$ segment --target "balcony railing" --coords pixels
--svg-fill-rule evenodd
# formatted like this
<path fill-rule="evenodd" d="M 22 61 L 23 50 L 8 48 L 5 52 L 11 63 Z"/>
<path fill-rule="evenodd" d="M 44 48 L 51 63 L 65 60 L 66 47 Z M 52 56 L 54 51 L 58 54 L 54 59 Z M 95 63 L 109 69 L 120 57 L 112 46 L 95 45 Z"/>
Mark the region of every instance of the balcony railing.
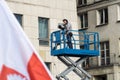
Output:
<path fill-rule="evenodd" d="M 97 68 L 106 67 L 113 66 L 115 64 L 120 64 L 118 60 L 116 59 L 118 58 L 115 54 L 111 54 L 111 57 L 110 57 L 105 60 L 100 61 L 102 60 L 100 58 L 99 60 L 97 56 L 95 61 L 95 59 L 89 59 L 84 63 L 83 63 L 82 67 L 86 69 L 92 69 Z"/>

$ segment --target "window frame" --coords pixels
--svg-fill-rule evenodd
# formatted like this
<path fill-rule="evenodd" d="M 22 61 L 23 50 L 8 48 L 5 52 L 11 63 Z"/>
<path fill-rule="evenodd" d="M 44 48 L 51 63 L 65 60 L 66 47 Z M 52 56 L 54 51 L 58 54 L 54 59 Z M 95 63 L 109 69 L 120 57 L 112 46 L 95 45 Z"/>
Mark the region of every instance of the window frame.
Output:
<path fill-rule="evenodd" d="M 14 15 L 17 20 L 22 27 L 23 29 L 23 14 L 15 13 L 14 14 Z M 17 16 L 20 16 L 21 17 L 21 21 L 18 20 Z"/>
<path fill-rule="evenodd" d="M 98 57 L 98 60 L 99 62 L 98 63 L 99 63 L 99 66 L 105 66 L 105 65 L 110 65 L 111 64 L 111 61 L 110 61 L 110 44 L 109 41 L 103 41 L 103 42 L 100 42 L 100 56 Z M 102 60 L 104 61 L 104 64 L 102 64 L 103 63 Z M 102 52 L 103 52 L 103 55 L 102 55 Z M 101 46 L 102 44 L 103 46 Z M 108 51 L 108 52 L 107 52 Z M 108 59 L 109 59 L 109 60 Z M 109 62 L 108 61 L 109 61 Z M 108 62 L 108 63 L 107 62 Z"/>
<path fill-rule="evenodd" d="M 45 38 L 40 38 L 40 35 L 39 36 L 38 35 L 39 45 L 49 46 L 49 18 L 43 17 L 38 17 L 38 33 L 40 34 L 40 30 L 39 32 L 40 28 L 40 22 L 39 24 L 40 18 L 42 19 L 46 19 L 47 21 L 47 37 Z"/>
<path fill-rule="evenodd" d="M 91 67 L 90 66 L 90 58 L 88 58 L 82 63 L 82 67 L 87 68 Z"/>
<path fill-rule="evenodd" d="M 107 25 L 109 21 L 109 20 L 108 7 L 104 7 L 106 8 L 103 8 L 96 10 L 96 17 L 97 21 L 96 19 L 97 23 L 96 21 L 96 27 L 103 26 L 103 25 Z"/>
<path fill-rule="evenodd" d="M 120 22 L 120 4 L 117 4 L 117 22 Z"/>
<path fill-rule="evenodd" d="M 78 6 L 83 6 L 87 5 L 87 0 L 78 0 Z"/>
<path fill-rule="evenodd" d="M 88 12 L 83 12 L 85 13 L 82 13 L 78 16 L 80 16 L 81 28 L 82 29 L 88 29 Z M 85 17 L 85 15 L 86 15 L 86 16 Z M 86 23 L 87 23 L 87 24 L 86 25 Z"/>
<path fill-rule="evenodd" d="M 51 71 L 51 69 L 52 63 L 50 62 L 44 62 L 47 68 Z"/>

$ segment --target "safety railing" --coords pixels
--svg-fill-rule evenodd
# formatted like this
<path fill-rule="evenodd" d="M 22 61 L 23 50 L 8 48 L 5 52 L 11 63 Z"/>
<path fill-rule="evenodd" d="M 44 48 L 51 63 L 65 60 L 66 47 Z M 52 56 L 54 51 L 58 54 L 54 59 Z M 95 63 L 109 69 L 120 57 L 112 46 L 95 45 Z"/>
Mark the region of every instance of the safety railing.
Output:
<path fill-rule="evenodd" d="M 67 41 L 71 41 L 72 45 L 72 48 L 69 49 L 74 49 L 89 50 L 98 50 L 99 48 L 99 34 L 96 32 L 92 32 L 82 31 L 76 30 L 72 30 L 69 32 L 73 34 L 70 34 L 70 38 L 69 39 L 71 40 L 68 40 L 66 32 L 63 30 L 59 30 L 54 32 L 51 34 L 51 50 L 55 50 L 60 49 L 69 48 L 69 46 L 67 45 L 71 44 Z"/>

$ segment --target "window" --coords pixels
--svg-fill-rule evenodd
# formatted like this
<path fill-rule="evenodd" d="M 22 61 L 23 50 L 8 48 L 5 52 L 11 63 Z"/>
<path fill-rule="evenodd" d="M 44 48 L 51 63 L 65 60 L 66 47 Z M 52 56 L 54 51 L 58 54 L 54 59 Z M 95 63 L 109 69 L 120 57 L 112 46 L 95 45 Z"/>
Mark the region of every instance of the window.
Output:
<path fill-rule="evenodd" d="M 109 42 L 107 41 L 105 42 L 101 42 L 100 45 L 100 50 L 101 48 L 100 53 L 100 65 L 109 65 L 110 63 L 110 55 L 109 46 Z"/>
<path fill-rule="evenodd" d="M 48 40 L 49 42 L 48 35 L 48 18 L 43 18 L 39 17 L 38 19 L 39 27 L 39 44 L 42 45 L 48 45 L 49 44 Z"/>
<path fill-rule="evenodd" d="M 78 5 L 86 5 L 87 4 L 87 0 L 78 0 Z"/>
<path fill-rule="evenodd" d="M 106 42 L 101 42 L 100 45 L 100 56 L 95 58 L 96 57 L 92 58 L 88 58 L 84 63 L 83 61 L 82 67 L 87 68 L 92 67 L 103 66 L 110 65 L 110 54 L 109 45 L 109 41 L 104 41 Z"/>
<path fill-rule="evenodd" d="M 90 67 L 90 59 L 88 57 L 84 63 L 83 61 L 82 67 L 86 68 Z"/>
<path fill-rule="evenodd" d="M 94 76 L 95 80 L 107 80 L 107 75 L 96 75 L 98 76 Z"/>
<path fill-rule="evenodd" d="M 117 20 L 120 21 L 120 4 L 118 4 L 117 9 Z"/>
<path fill-rule="evenodd" d="M 80 15 L 81 27 L 82 28 L 87 28 L 88 26 L 88 16 L 87 12 Z"/>
<path fill-rule="evenodd" d="M 101 25 L 109 23 L 108 22 L 108 9 L 106 8 L 98 10 L 97 11 L 97 25 Z"/>
<path fill-rule="evenodd" d="M 51 62 L 45 62 L 46 65 L 49 70 L 51 69 Z"/>
<path fill-rule="evenodd" d="M 16 18 L 22 27 L 22 19 L 23 15 L 21 14 L 14 14 Z"/>

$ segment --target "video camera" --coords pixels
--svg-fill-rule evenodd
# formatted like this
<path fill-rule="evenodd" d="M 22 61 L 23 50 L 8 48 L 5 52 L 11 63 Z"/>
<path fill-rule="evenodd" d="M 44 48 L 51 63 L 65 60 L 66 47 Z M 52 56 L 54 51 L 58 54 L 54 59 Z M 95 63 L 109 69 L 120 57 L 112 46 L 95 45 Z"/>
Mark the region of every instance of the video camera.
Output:
<path fill-rule="evenodd" d="M 58 27 L 59 29 L 64 30 L 65 28 L 63 24 L 64 23 L 58 23 Z"/>

